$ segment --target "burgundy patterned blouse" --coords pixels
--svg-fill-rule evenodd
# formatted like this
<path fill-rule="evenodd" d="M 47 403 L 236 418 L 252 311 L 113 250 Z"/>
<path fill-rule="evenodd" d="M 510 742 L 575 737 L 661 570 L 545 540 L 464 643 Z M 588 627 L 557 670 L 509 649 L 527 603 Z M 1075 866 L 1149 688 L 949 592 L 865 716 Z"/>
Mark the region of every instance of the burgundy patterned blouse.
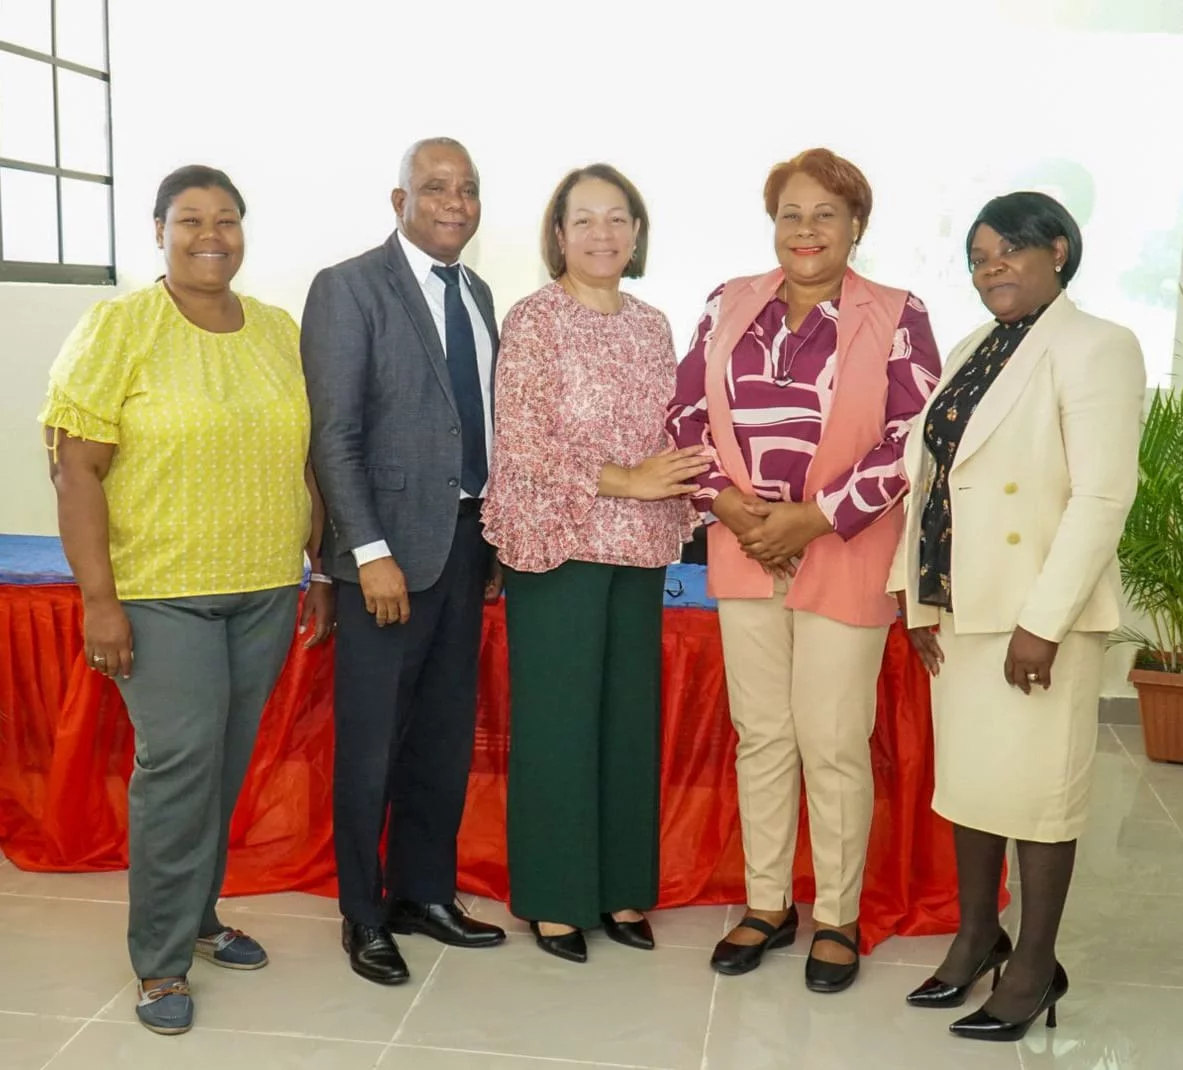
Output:
<path fill-rule="evenodd" d="M 727 385 L 735 431 L 757 494 L 768 500 L 802 501 L 807 471 L 831 404 L 837 356 L 837 302 L 823 302 L 810 311 L 796 333 L 785 326 L 786 304 L 776 297 L 760 313 L 735 348 L 728 370 Z M 907 487 L 902 452 L 911 422 L 923 407 L 940 377 L 940 360 L 926 309 L 918 299 L 909 295 L 897 329 L 888 367 L 884 438 L 851 468 L 817 493 L 816 502 L 844 540 L 853 537 L 899 500 Z M 705 341 L 716 320 L 722 290 L 721 286 L 711 294 L 690 351 L 678 369 L 676 394 L 669 412 L 669 428 L 679 448 L 704 443 L 711 447 L 705 392 Z M 732 483 L 717 465 L 698 479 L 701 490 L 692 500 L 701 511 L 709 511 L 716 496 Z"/>
<path fill-rule="evenodd" d="M 486 539 L 499 549 L 499 560 L 516 571 L 546 572 L 569 560 L 643 567 L 662 567 L 676 560 L 695 523 L 694 510 L 685 499 L 651 502 L 597 496 L 599 475 L 605 462 L 630 467 L 670 446 L 665 429 L 666 407 L 674 389 L 676 358 L 668 322 L 661 312 L 625 293 L 620 313 L 609 315 L 587 308 L 554 282 L 513 306 L 503 325 L 495 382 L 495 429 L 490 484 L 483 511 Z"/>

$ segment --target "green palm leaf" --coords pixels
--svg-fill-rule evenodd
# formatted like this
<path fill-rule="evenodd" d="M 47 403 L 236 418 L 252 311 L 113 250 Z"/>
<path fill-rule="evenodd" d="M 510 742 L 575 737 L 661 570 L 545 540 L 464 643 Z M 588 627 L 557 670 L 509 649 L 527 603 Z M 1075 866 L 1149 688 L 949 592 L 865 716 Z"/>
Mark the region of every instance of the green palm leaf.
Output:
<path fill-rule="evenodd" d="M 1150 620 L 1149 633 L 1125 627 L 1112 635 L 1112 642 L 1134 644 L 1138 649 L 1137 663 L 1183 672 L 1183 396 L 1162 388 L 1155 392 L 1142 433 L 1139 454 L 1139 478 L 1137 494 L 1126 523 L 1118 551 L 1123 584 L 1130 605 Z"/>

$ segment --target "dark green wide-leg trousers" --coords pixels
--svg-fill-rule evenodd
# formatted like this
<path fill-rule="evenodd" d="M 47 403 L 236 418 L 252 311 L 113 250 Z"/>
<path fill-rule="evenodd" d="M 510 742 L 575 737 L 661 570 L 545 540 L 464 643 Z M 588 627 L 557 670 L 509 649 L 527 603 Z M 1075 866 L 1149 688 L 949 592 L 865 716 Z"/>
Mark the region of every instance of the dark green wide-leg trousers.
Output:
<path fill-rule="evenodd" d="M 658 895 L 662 594 L 665 570 L 616 566 L 570 561 L 547 573 L 505 572 L 511 699 L 511 730 L 508 796 L 508 845 L 511 910 L 518 917 L 588 928 L 599 926 L 601 913 L 653 907 Z"/>

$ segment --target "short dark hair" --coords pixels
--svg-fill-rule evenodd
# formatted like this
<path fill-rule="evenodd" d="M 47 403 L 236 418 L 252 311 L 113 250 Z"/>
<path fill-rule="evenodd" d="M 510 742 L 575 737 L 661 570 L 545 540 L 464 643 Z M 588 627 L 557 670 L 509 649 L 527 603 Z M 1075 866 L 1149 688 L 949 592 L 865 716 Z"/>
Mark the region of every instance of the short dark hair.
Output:
<path fill-rule="evenodd" d="M 561 228 L 567 212 L 570 193 L 579 182 L 588 179 L 597 179 L 613 185 L 623 193 L 627 201 L 630 214 L 639 224 L 634 255 L 626 267 L 623 277 L 638 278 L 643 276 L 646 263 L 649 232 L 649 216 L 643 199 L 636 186 L 614 167 L 604 163 L 598 163 L 573 170 L 564 177 L 553 193 L 545 213 L 541 238 L 542 256 L 551 278 L 558 279 L 566 270 L 565 258 L 559 243 L 556 230 Z"/>
<path fill-rule="evenodd" d="M 246 210 L 245 201 L 237 188 L 225 172 L 205 165 L 188 165 L 171 172 L 160 184 L 155 202 L 153 220 L 164 221 L 175 198 L 188 189 L 207 189 L 218 188 L 229 194 L 235 202 L 241 216 L 245 218 Z"/>
<path fill-rule="evenodd" d="M 1056 239 L 1064 238 L 1069 250 L 1060 276 L 1061 285 L 1066 287 L 1079 270 L 1083 253 L 1083 238 L 1078 224 L 1069 211 L 1055 199 L 1043 193 L 1026 191 L 1012 193 L 994 198 L 982 208 L 966 235 L 966 255 L 968 261 L 977 229 L 984 223 L 1017 248 L 1036 248 L 1053 249 Z"/>

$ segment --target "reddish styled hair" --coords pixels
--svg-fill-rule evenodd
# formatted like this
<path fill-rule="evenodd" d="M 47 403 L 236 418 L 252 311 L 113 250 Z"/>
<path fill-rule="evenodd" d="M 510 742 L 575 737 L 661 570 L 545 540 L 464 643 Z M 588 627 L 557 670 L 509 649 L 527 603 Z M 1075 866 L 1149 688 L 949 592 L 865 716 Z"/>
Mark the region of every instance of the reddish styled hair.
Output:
<path fill-rule="evenodd" d="M 789 179 L 803 172 L 830 192 L 846 201 L 855 219 L 859 221 L 859 240 L 865 233 L 872 207 L 872 190 L 864 174 L 856 165 L 825 148 L 814 148 L 801 153 L 790 160 L 774 166 L 769 174 L 764 187 L 765 208 L 770 218 L 775 221 L 780 197 Z"/>

